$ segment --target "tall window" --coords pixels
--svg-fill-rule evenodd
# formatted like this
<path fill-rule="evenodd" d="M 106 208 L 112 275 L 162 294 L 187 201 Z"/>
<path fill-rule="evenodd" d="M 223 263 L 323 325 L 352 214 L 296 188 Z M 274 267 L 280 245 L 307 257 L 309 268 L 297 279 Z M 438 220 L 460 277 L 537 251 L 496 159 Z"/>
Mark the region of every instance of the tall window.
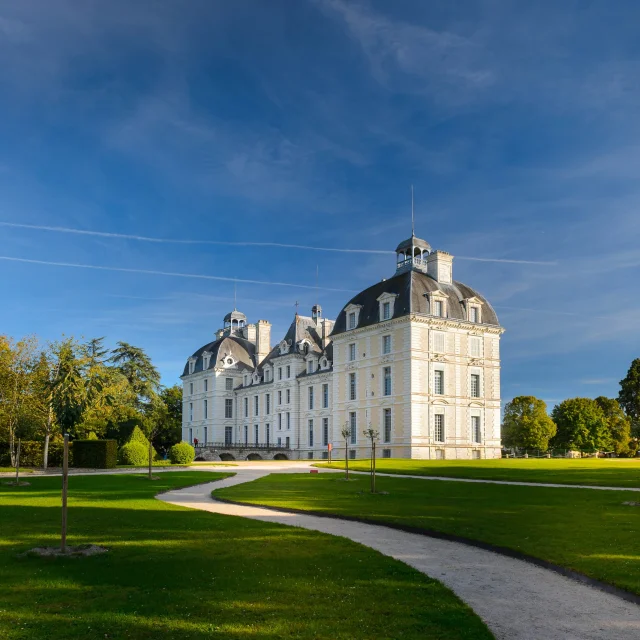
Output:
<path fill-rule="evenodd" d="M 392 425 L 391 416 L 392 416 L 390 407 L 383 410 L 383 439 L 385 443 L 391 442 L 391 433 Z"/>
<path fill-rule="evenodd" d="M 444 395 L 444 370 L 434 370 L 434 394 L 440 395 Z"/>
<path fill-rule="evenodd" d="M 444 414 L 437 414 L 433 417 L 435 418 L 435 422 L 434 437 L 435 441 L 441 443 L 445 441 L 445 433 Z"/>
<path fill-rule="evenodd" d="M 232 398 L 228 398 L 226 399 L 225 400 L 225 417 L 226 419 L 233 418 L 233 400 Z"/>
<path fill-rule="evenodd" d="M 308 389 L 308 406 L 309 410 L 313 410 L 314 408 L 314 388 L 315 387 L 311 386 Z"/>
<path fill-rule="evenodd" d="M 322 400 L 322 404 L 323 408 L 328 408 L 329 404 L 329 385 L 327 384 L 323 384 L 322 389 L 322 395 L 323 393 Z"/>
<path fill-rule="evenodd" d="M 208 400 L 206 399 L 204 399 L 203 404 L 203 417 L 205 420 L 208 419 Z"/>
<path fill-rule="evenodd" d="M 327 446 L 329 442 L 329 419 L 325 417 L 322 422 L 322 429 L 323 437 L 322 435 L 323 440 L 322 441 L 323 446 Z"/>
<path fill-rule="evenodd" d="M 481 443 L 481 435 L 480 416 L 471 416 L 471 427 L 473 442 L 476 443 Z"/>
<path fill-rule="evenodd" d="M 288 365 L 286 367 L 286 378 L 289 379 L 291 378 L 291 367 L 292 366 Z"/>
<path fill-rule="evenodd" d="M 265 429 L 266 443 L 268 447 L 270 443 L 270 425 L 268 422 L 265 426 Z"/>
<path fill-rule="evenodd" d="M 480 398 L 480 374 L 471 374 L 470 381 L 470 396 L 476 398 Z"/>
<path fill-rule="evenodd" d="M 259 396 L 255 395 L 257 396 L 254 396 L 254 415 L 257 416 L 259 415 Z"/>
<path fill-rule="evenodd" d="M 355 361 L 356 359 L 356 345 L 357 344 L 353 343 L 348 345 L 349 351 L 349 361 Z"/>
<path fill-rule="evenodd" d="M 255 445 L 258 445 L 259 443 L 259 425 L 255 424 L 257 425 L 254 425 L 254 437 Z"/>
<path fill-rule="evenodd" d="M 206 377 L 204 380 L 204 392 L 207 392 L 208 390 L 208 380 Z"/>
<path fill-rule="evenodd" d="M 225 428 L 225 445 L 227 445 L 228 446 L 232 444 L 233 436 L 233 427 L 229 426 L 228 426 L 226 427 Z"/>
<path fill-rule="evenodd" d="M 309 436 L 309 446 L 312 447 L 314 446 L 314 442 L 313 423 L 313 419 L 308 420 Z"/>
<path fill-rule="evenodd" d="M 245 397 L 244 400 L 244 415 L 245 419 L 249 414 L 249 410 L 248 397 Z"/>
<path fill-rule="evenodd" d="M 353 330 L 356 326 L 356 316 L 355 312 L 351 312 L 348 316 L 348 328 Z"/>
<path fill-rule="evenodd" d="M 349 376 L 349 399 L 352 400 L 356 400 L 356 374 L 354 373 L 350 373 Z"/>
<path fill-rule="evenodd" d="M 267 369 L 265 369 L 264 374 L 264 380 L 265 382 L 269 382 L 270 380 L 270 371 Z"/>
<path fill-rule="evenodd" d="M 384 383 L 384 387 L 383 392 L 384 396 L 390 396 L 392 392 L 391 389 L 391 367 L 384 367 L 383 372 Z"/>
<path fill-rule="evenodd" d="M 266 394 L 266 398 L 265 402 L 266 406 L 266 413 L 267 415 L 271 413 L 271 409 L 270 394 Z"/>
<path fill-rule="evenodd" d="M 290 389 L 287 389 L 286 392 L 286 403 L 289 404 L 290 404 L 291 398 L 291 393 Z"/>
<path fill-rule="evenodd" d="M 383 354 L 390 354 L 391 352 L 391 337 L 390 335 L 386 335 L 381 339 L 383 340 L 382 345 L 382 350 Z"/>
<path fill-rule="evenodd" d="M 189 428 L 189 442 L 193 444 L 193 429 L 191 428 Z"/>
<path fill-rule="evenodd" d="M 445 334 L 442 332 L 433 332 L 433 348 L 435 352 L 442 353 L 445 351 Z"/>
<path fill-rule="evenodd" d="M 312 373 L 314 372 L 314 363 L 311 359 L 307 364 L 307 373 L 311 374 Z"/>
<path fill-rule="evenodd" d="M 443 315 L 444 304 L 443 301 L 439 300 L 435 300 L 433 306 L 434 310 L 433 315 L 442 317 Z"/>
<path fill-rule="evenodd" d="M 349 412 L 349 417 L 350 439 L 351 444 L 356 444 L 357 440 L 357 417 L 356 412 Z"/>
<path fill-rule="evenodd" d="M 225 381 L 225 389 L 228 391 L 232 391 L 233 389 L 233 378 L 226 378 Z"/>
<path fill-rule="evenodd" d="M 479 337 L 471 336 L 469 338 L 469 350 L 470 356 L 475 357 L 481 357 L 481 340 Z"/>
<path fill-rule="evenodd" d="M 208 441 L 208 427 L 205 426 L 204 429 L 204 444 L 206 445 Z"/>
<path fill-rule="evenodd" d="M 384 302 L 383 305 L 383 320 L 388 320 L 390 317 L 390 303 L 388 302 Z"/>
<path fill-rule="evenodd" d="M 287 430 L 290 429 L 291 423 L 290 417 L 291 417 L 289 412 L 287 412 L 286 417 Z"/>
<path fill-rule="evenodd" d="M 193 421 L 193 403 L 189 403 L 189 420 L 192 421 Z"/>
<path fill-rule="evenodd" d="M 282 392 L 280 389 L 278 392 L 278 405 L 282 405 Z"/>
<path fill-rule="evenodd" d="M 285 439 L 285 446 L 288 450 L 290 447 L 290 437 L 287 436 Z"/>
<path fill-rule="evenodd" d="M 189 362 L 189 373 L 192 374 L 194 373 L 195 365 L 195 363 L 193 362 Z"/>
<path fill-rule="evenodd" d="M 471 306 L 469 312 L 469 320 L 474 323 L 478 323 L 479 321 L 479 311 L 478 307 L 474 306 Z"/>
<path fill-rule="evenodd" d="M 278 370 L 278 380 L 281 380 L 282 378 L 282 367 L 279 367 Z"/>
<path fill-rule="evenodd" d="M 278 427 L 281 431 L 282 427 L 282 413 L 278 413 Z"/>
<path fill-rule="evenodd" d="M 190 384 L 190 394 L 193 395 L 194 390 L 194 386 L 192 381 Z"/>
<path fill-rule="evenodd" d="M 244 425 L 244 444 L 247 445 L 248 445 L 248 425 Z"/>

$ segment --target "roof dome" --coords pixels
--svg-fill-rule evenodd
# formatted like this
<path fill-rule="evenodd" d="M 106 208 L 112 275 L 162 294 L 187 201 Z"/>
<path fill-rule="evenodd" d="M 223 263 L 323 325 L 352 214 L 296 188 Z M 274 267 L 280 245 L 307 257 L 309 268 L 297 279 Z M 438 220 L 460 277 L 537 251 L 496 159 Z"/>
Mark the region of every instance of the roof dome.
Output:
<path fill-rule="evenodd" d="M 354 305 L 360 307 L 357 328 L 370 326 L 380 322 L 380 306 L 379 297 L 385 293 L 396 295 L 392 318 L 397 318 L 411 314 L 430 315 L 428 294 L 437 291 L 443 292 L 447 299 L 447 318 L 454 320 L 465 320 L 467 316 L 465 305 L 466 300 L 477 298 L 482 305 L 481 324 L 499 326 L 499 321 L 493 308 L 483 296 L 471 288 L 459 282 L 448 284 L 437 281 L 427 274 L 414 270 L 409 270 L 398 273 L 393 277 L 377 283 L 353 297 L 341 311 L 337 318 L 332 334 L 334 336 L 347 331 L 347 307 Z"/>
<path fill-rule="evenodd" d="M 198 373 L 205 370 L 205 363 L 210 370 L 220 365 L 221 361 L 226 358 L 230 358 L 237 367 L 253 371 L 256 365 L 255 350 L 254 344 L 242 338 L 235 336 L 225 336 L 198 349 L 189 359 L 186 364 L 183 372 L 183 376 L 189 375 L 190 371 L 189 363 L 192 362 L 193 366 L 191 373 Z M 205 361 L 205 356 L 208 356 L 207 361 Z"/>

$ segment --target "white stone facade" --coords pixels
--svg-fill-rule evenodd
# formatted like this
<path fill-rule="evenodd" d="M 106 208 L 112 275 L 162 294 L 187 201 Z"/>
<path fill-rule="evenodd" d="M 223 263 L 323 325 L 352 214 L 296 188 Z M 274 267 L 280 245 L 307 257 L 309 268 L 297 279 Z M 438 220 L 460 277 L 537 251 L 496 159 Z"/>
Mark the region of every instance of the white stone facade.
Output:
<path fill-rule="evenodd" d="M 379 433 L 378 450 L 382 457 L 432 459 L 500 458 L 500 337 L 503 331 L 489 303 L 476 292 L 452 279 L 452 255 L 431 249 L 427 243 L 414 237 L 399 245 L 396 274 L 362 292 L 345 306 L 335 322 L 322 319 L 320 307 L 314 307 L 311 317 L 296 315 L 285 337 L 272 349 L 270 345 L 270 324 L 264 320 L 248 326 L 243 314 L 234 311 L 225 318 L 225 327 L 216 334 L 217 340 L 199 350 L 189 360 L 182 377 L 184 394 L 183 439 L 211 445 L 211 452 L 224 451 L 225 457 L 273 457 L 275 451 L 290 459 L 325 458 L 331 443 L 334 457 L 368 458 L 371 445 L 362 432 L 370 427 Z M 346 443 L 340 432 L 347 426 L 352 432 Z"/>

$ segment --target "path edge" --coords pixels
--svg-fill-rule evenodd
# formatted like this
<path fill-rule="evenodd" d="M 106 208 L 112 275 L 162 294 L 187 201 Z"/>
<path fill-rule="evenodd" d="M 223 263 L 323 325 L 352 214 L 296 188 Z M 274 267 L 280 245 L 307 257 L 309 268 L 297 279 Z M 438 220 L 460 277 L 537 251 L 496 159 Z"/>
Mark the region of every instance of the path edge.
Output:
<path fill-rule="evenodd" d="M 478 548 L 504 556 L 519 560 L 554 572 L 568 578 L 640 606 L 640 596 L 631 592 L 588 576 L 580 572 L 567 568 L 519 551 L 485 542 L 429 529 L 424 529 L 407 525 L 383 522 L 354 516 L 338 515 L 318 511 L 276 507 L 215 497 L 210 494 L 210 499 L 217 502 L 240 506 L 262 508 L 271 511 L 290 514 L 309 515 L 324 518 L 354 522 L 370 525 L 374 525 L 431 538 L 439 539 Z"/>

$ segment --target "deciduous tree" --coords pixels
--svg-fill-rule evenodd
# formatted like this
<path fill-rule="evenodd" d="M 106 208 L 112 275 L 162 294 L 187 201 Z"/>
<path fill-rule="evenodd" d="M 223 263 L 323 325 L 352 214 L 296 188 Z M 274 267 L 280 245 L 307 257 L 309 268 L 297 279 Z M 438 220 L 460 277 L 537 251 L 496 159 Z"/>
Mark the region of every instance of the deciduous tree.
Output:
<path fill-rule="evenodd" d="M 566 400 L 555 406 L 552 412 L 552 417 L 557 427 L 557 432 L 551 442 L 554 447 L 592 451 L 608 449 L 610 442 L 607 419 L 602 409 L 595 400 L 588 398 L 573 398 Z"/>
<path fill-rule="evenodd" d="M 640 357 L 633 360 L 625 378 L 620 381 L 620 390 L 618 400 L 626 415 L 631 422 L 632 434 L 636 437 L 640 437 Z"/>
<path fill-rule="evenodd" d="M 629 454 L 629 443 L 631 439 L 631 425 L 629 420 L 626 416 L 617 400 L 601 396 L 594 400 L 601 408 L 606 418 L 607 422 L 610 440 L 609 448 L 613 450 L 617 454 Z"/>
<path fill-rule="evenodd" d="M 556 433 L 556 426 L 552 418 L 548 415 L 546 402 L 533 396 L 520 396 L 507 403 L 505 407 L 502 428 L 502 437 L 504 445 L 510 447 L 526 448 L 548 450 L 549 441 Z"/>

